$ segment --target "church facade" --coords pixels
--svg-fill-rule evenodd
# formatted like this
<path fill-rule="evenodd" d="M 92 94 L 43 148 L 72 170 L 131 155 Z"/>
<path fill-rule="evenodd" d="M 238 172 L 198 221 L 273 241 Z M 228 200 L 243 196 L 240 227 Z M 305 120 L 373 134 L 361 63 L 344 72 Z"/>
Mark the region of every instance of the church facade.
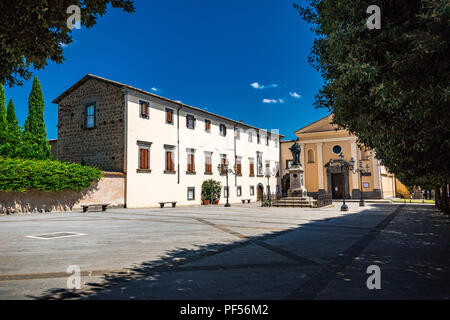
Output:
<path fill-rule="evenodd" d="M 332 119 L 330 115 L 296 131 L 297 140 L 282 141 L 281 148 L 281 187 L 283 194 L 288 188 L 288 170 L 292 164 L 292 154 L 289 149 L 296 141 L 300 144 L 301 150 L 300 161 L 304 170 L 305 185 L 309 196 L 317 198 L 319 194 L 328 193 L 335 199 L 342 199 L 345 193 L 346 198 L 360 199 L 361 188 L 365 199 L 382 199 L 396 196 L 399 181 L 378 160 L 374 151 L 361 147 L 357 143 L 357 137 L 351 134 L 346 130 L 341 130 L 331 123 Z M 340 153 L 344 154 L 342 159 L 348 163 L 353 158 L 357 167 L 360 159 L 365 169 L 368 165 L 369 171 L 361 177 L 360 173 L 338 168 L 332 165 L 334 161 L 339 160 Z"/>

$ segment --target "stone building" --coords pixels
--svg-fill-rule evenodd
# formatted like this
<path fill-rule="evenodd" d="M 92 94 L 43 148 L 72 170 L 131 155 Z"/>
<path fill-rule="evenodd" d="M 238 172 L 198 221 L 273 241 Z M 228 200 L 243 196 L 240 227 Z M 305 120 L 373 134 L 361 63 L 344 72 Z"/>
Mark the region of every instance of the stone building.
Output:
<path fill-rule="evenodd" d="M 321 193 L 330 193 L 334 199 L 343 198 L 344 191 L 347 198 L 360 199 L 361 184 L 359 172 L 346 172 L 330 166 L 330 159 L 338 160 L 341 152 L 344 156 L 344 161 L 348 162 L 353 158 L 357 165 L 360 159 L 365 167 L 369 164 L 369 173 L 362 177 L 362 187 L 364 199 L 382 199 L 396 196 L 396 191 L 400 183 L 378 160 L 374 151 L 358 146 L 356 136 L 352 135 L 346 130 L 341 130 L 331 123 L 331 114 L 296 131 L 297 140 L 301 147 L 301 162 L 305 171 L 305 184 L 309 196 L 316 198 Z M 296 140 L 282 141 L 281 156 L 281 176 L 282 183 L 285 189 L 287 169 L 292 162 L 292 155 L 289 148 Z"/>
<path fill-rule="evenodd" d="M 221 182 L 222 192 L 220 203 L 224 203 L 226 194 L 229 194 L 230 202 L 239 202 L 243 199 L 259 200 L 268 192 L 274 193 L 278 190 L 277 179 L 280 157 L 280 144 L 282 136 L 276 133 L 261 129 L 169 99 L 120 83 L 89 74 L 56 98 L 53 102 L 58 104 L 58 137 L 56 147 L 56 154 L 59 159 L 95 166 L 109 172 L 120 172 L 125 174 L 124 199 L 126 207 L 157 207 L 159 202 L 174 201 L 182 205 L 201 204 L 201 185 L 203 181 L 211 178 Z M 235 172 L 229 176 L 229 189 L 225 189 L 226 177 L 219 172 L 218 165 L 228 162 Z"/>

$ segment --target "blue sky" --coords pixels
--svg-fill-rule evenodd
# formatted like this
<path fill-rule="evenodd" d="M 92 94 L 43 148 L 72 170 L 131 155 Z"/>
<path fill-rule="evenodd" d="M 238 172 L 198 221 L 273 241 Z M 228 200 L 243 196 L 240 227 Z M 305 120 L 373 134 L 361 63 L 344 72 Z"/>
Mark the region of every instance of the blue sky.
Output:
<path fill-rule="evenodd" d="M 295 138 L 294 131 L 326 115 L 326 110 L 317 110 L 312 105 L 315 95 L 323 82 L 319 74 L 306 62 L 315 36 L 293 8 L 291 1 L 271 0 L 233 0 L 225 2 L 214 0 L 167 0 L 147 1 L 139 0 L 135 2 L 136 12 L 131 15 L 117 9 L 111 9 L 93 28 L 74 30 L 73 35 L 75 42 L 64 49 L 66 60 L 61 64 L 50 63 L 45 69 L 35 73 L 41 82 L 45 98 L 45 116 L 48 138 L 57 138 L 57 105 L 50 102 L 85 75 L 90 73 L 146 90 L 237 120 L 265 129 L 277 129 L 289 139 Z M 20 124 L 24 123 L 27 113 L 28 96 L 32 80 L 19 87 L 5 88 L 7 101 L 13 97 Z"/>

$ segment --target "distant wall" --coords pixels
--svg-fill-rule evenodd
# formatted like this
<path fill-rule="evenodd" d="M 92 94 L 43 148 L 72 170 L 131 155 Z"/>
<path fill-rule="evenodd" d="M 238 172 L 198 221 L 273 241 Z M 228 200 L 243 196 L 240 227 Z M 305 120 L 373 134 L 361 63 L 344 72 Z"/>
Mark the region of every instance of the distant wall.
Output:
<path fill-rule="evenodd" d="M 70 191 L 56 192 L 32 191 L 23 193 L 19 192 L 6 192 L 0 191 L 0 214 L 16 214 L 34 212 L 45 212 L 68 211 L 76 209 L 80 209 L 82 204 L 93 204 L 108 203 L 112 206 L 120 207 L 124 206 L 125 175 L 121 173 L 104 173 L 104 177 L 98 182 L 93 184 L 88 188 L 79 192 Z"/>

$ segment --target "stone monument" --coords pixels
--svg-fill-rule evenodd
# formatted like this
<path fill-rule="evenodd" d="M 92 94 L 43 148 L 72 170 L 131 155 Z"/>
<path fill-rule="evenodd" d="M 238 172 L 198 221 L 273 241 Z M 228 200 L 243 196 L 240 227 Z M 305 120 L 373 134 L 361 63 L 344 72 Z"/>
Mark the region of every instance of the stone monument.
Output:
<path fill-rule="evenodd" d="M 304 184 L 304 170 L 300 161 L 301 148 L 299 144 L 296 142 L 289 148 L 291 152 L 293 157 L 293 161 L 292 165 L 288 170 L 290 178 L 290 187 L 288 193 L 288 197 L 298 197 L 303 198 L 307 197 L 307 191 Z"/>

